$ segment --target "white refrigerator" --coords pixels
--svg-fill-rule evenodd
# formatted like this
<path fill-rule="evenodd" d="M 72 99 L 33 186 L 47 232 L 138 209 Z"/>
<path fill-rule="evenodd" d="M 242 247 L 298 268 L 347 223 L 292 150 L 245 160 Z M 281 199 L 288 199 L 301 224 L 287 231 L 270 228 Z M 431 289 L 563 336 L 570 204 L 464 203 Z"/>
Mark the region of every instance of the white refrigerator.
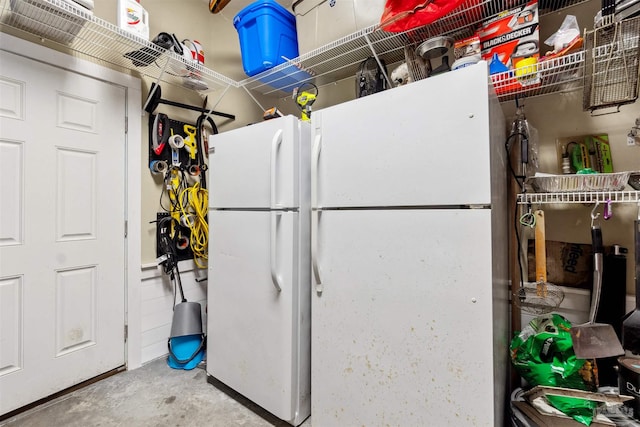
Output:
<path fill-rule="evenodd" d="M 310 270 L 310 127 L 293 116 L 286 116 L 216 135 L 210 138 L 209 173 L 209 250 L 207 348 L 207 373 L 277 417 L 293 425 L 301 424 L 310 414 L 310 307 L 311 301 Z"/>
<path fill-rule="evenodd" d="M 313 117 L 312 168 L 312 419 L 313 426 L 502 426 L 508 370 L 508 283 L 505 124 L 499 104 L 490 86 L 486 63 L 482 63 L 315 112 Z"/>

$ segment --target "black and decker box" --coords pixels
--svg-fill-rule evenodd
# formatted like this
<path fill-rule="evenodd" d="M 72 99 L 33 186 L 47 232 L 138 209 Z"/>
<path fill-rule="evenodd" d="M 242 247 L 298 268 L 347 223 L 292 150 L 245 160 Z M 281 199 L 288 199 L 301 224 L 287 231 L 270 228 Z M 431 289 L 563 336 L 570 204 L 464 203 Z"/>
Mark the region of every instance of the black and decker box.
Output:
<path fill-rule="evenodd" d="M 481 57 L 491 64 L 492 60 L 499 60 L 504 67 L 494 67 L 504 69 L 501 73 L 492 75 L 496 92 L 500 94 L 518 91 L 526 87 L 533 87 L 541 85 L 537 70 L 537 61 L 540 56 L 539 45 L 538 2 L 534 0 L 522 6 L 505 11 L 484 22 L 478 33 L 481 45 Z"/>

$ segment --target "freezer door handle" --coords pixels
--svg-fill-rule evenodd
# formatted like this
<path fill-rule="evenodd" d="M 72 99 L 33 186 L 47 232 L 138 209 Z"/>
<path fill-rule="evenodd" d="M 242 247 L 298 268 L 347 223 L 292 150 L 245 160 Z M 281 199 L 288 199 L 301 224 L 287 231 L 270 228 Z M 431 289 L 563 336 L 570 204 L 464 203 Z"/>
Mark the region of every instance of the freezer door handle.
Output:
<path fill-rule="evenodd" d="M 321 297 L 323 290 L 323 285 L 321 280 L 318 262 L 318 238 L 319 224 L 321 213 L 322 212 L 318 210 L 314 210 L 312 213 L 312 230 L 311 234 L 312 256 L 312 268 L 314 276 L 315 282 L 315 287 L 317 295 Z"/>
<path fill-rule="evenodd" d="M 282 142 L 283 138 L 283 130 L 279 128 L 273 137 L 271 147 L 270 177 L 270 205 L 272 209 L 281 208 L 277 204 L 277 178 L 278 166 L 277 168 L 278 151 L 279 147 Z"/>
<path fill-rule="evenodd" d="M 313 145 L 312 149 L 311 180 L 311 205 L 313 209 L 318 207 L 317 193 L 318 181 L 318 168 L 319 158 L 321 150 L 321 134 L 317 133 L 315 136 Z"/>
<path fill-rule="evenodd" d="M 271 277 L 273 285 L 278 292 L 282 292 L 280 277 L 277 270 L 278 253 L 277 251 L 278 247 L 277 242 L 278 227 L 280 222 L 281 216 L 281 212 L 271 212 L 270 240 L 270 261 Z"/>

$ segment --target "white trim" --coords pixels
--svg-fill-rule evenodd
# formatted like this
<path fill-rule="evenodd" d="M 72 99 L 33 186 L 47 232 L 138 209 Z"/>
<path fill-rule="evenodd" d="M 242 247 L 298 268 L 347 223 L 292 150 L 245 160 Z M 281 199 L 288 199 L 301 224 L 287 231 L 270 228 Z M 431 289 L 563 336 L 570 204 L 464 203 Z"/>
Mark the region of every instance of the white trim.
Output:
<path fill-rule="evenodd" d="M 128 126 L 126 159 L 126 196 L 128 228 L 128 237 L 126 241 L 126 258 L 125 262 L 126 276 L 126 322 L 128 326 L 128 340 L 126 344 L 126 356 L 125 361 L 128 369 L 134 369 L 141 366 L 141 298 L 140 294 L 141 278 L 141 179 L 140 166 L 142 161 L 141 126 L 142 115 L 141 102 L 141 82 L 139 78 L 124 74 L 94 63 L 59 52 L 4 33 L 0 33 L 0 50 L 6 51 L 77 73 L 124 87 L 126 91 Z"/>

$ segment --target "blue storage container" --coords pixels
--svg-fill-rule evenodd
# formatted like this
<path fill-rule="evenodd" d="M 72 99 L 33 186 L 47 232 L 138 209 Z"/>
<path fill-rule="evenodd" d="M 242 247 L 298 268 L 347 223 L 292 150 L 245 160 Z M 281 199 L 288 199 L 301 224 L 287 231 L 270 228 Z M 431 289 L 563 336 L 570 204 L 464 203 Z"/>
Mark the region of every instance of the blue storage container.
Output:
<path fill-rule="evenodd" d="M 273 0 L 258 0 L 241 10 L 234 18 L 233 23 L 239 35 L 243 67 L 245 72 L 248 76 L 253 76 L 287 61 L 283 58 L 292 59 L 298 57 L 298 49 L 295 16 Z"/>

